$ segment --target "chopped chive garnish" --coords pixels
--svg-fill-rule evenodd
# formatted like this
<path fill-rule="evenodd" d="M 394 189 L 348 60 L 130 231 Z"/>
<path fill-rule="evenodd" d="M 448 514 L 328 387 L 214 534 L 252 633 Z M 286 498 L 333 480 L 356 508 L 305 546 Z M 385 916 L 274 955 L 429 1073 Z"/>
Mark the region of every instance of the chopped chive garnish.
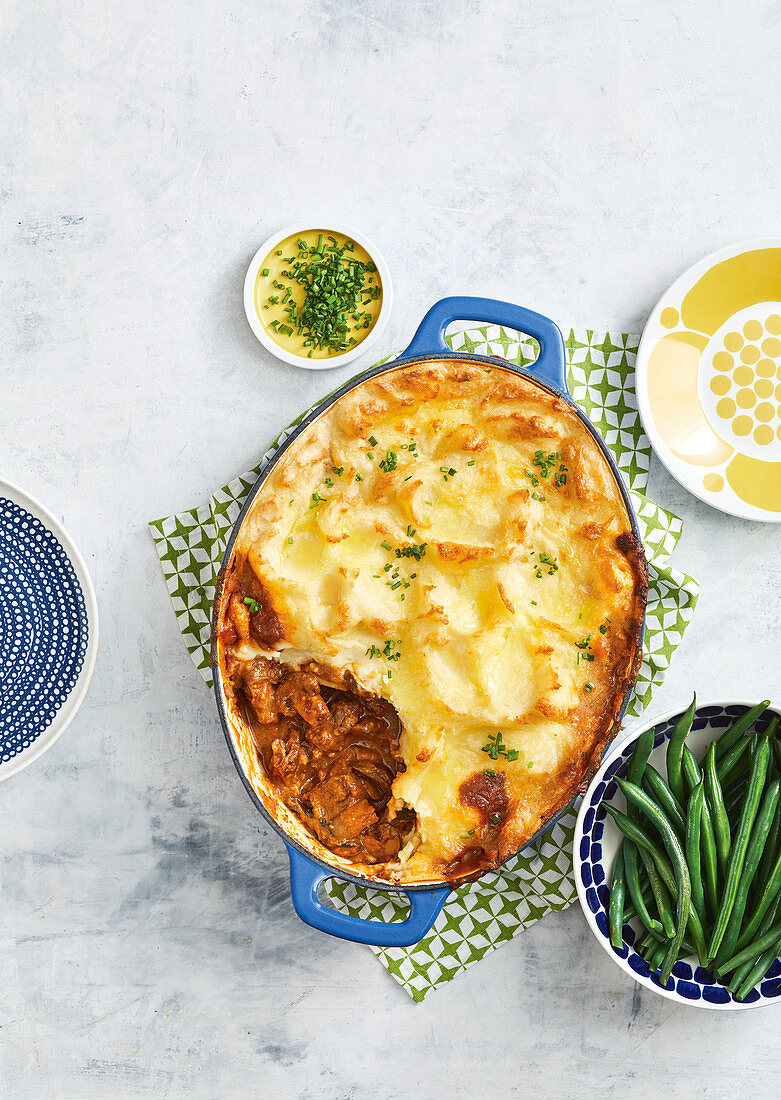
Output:
<path fill-rule="evenodd" d="M 298 254 L 284 257 L 285 269 L 272 282 L 274 288 L 284 293 L 283 306 L 292 327 L 275 329 L 278 334 L 290 336 L 294 330 L 301 336 L 309 358 L 316 350 L 325 349 L 328 355 L 340 353 L 357 342 L 354 333 L 361 332 L 360 339 L 373 321 L 373 311 L 358 308 L 376 302 L 382 293 L 372 276 L 369 264 L 345 254 L 354 250 L 348 242 L 340 247 L 336 238 L 329 236 L 327 244 L 320 235 L 318 243 L 310 246 L 303 238 L 297 240 Z M 303 291 L 303 300 L 297 304 L 294 293 L 297 284 Z M 262 268 L 262 276 L 268 277 L 270 268 Z M 277 249 L 275 254 L 282 257 L 282 249 Z M 277 298 L 267 304 L 278 305 Z"/>
<path fill-rule="evenodd" d="M 487 745 L 483 746 L 481 751 L 488 754 L 492 760 L 498 760 L 500 756 L 504 756 L 509 762 L 513 762 L 517 760 L 519 756 L 519 751 L 514 749 L 508 749 L 503 742 L 503 735 L 500 730 L 496 735 L 488 735 Z"/>
<path fill-rule="evenodd" d="M 548 566 L 548 574 L 553 575 L 559 568 L 557 561 L 544 552 L 539 554 L 539 559 L 542 564 Z M 541 574 L 538 569 L 537 575 L 540 576 Z"/>
<path fill-rule="evenodd" d="M 396 469 L 398 464 L 397 457 L 394 451 L 388 450 L 386 453 L 386 457 L 380 463 L 380 468 L 387 472 L 390 472 Z"/>
<path fill-rule="evenodd" d="M 261 605 L 254 598 L 250 597 L 246 597 L 243 599 L 243 603 L 248 606 L 251 613 L 257 613 L 261 609 Z"/>

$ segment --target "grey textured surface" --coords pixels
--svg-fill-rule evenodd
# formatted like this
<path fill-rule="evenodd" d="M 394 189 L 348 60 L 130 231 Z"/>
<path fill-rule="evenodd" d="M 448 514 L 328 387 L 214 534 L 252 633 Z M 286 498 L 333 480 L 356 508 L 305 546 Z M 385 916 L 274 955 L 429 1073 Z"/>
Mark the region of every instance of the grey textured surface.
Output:
<path fill-rule="evenodd" d="M 485 293 L 521 302 L 568 323 L 638 330 L 662 289 L 689 263 L 723 243 L 778 230 L 779 3 L 650 4 L 408 0 L 133 4 L 2 0 L 0 67 L 3 110 L 0 474 L 23 485 L 63 519 L 90 562 L 102 610 L 102 642 L 91 694 L 73 725 L 44 759 L 0 788 L 0 1094 L 14 1098 L 171 1097 L 432 1098 L 458 1096 L 778 1095 L 778 1010 L 722 1016 L 678 1008 L 633 986 L 605 957 L 576 908 L 546 921 L 415 1007 L 365 949 L 310 933 L 291 913 L 282 847 L 255 815 L 228 758 L 211 701 L 181 645 L 145 522 L 191 504 L 252 462 L 281 425 L 350 370 L 311 375 L 279 364 L 262 352 L 243 318 L 240 290 L 248 259 L 267 233 L 314 210 L 361 227 L 382 246 L 394 274 L 397 305 L 376 355 L 402 345 L 429 304 L 447 292 Z M 656 707 L 677 706 L 695 685 L 702 697 L 780 695 L 781 528 L 723 518 L 682 491 L 657 465 L 651 483 L 656 498 L 687 521 L 675 560 L 703 582 L 700 607 Z"/>

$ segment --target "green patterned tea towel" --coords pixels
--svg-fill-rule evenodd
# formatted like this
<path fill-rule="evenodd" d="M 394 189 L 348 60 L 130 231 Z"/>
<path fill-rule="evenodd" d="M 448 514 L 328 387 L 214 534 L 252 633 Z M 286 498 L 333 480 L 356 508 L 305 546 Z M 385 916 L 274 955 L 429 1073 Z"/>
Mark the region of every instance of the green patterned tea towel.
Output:
<path fill-rule="evenodd" d="M 649 588 L 643 664 L 627 712 L 627 719 L 639 718 L 664 675 L 694 611 L 698 595 L 697 582 L 668 565 L 668 558 L 680 538 L 682 522 L 645 497 L 651 449 L 640 422 L 634 389 L 634 370 L 638 336 L 588 331 L 570 333 L 565 342 L 569 391 L 606 441 L 629 487 L 649 562 Z M 480 880 L 457 888 L 448 899 L 429 935 L 411 948 L 373 949 L 380 961 L 417 1001 L 552 911 L 568 908 L 576 896 L 571 849 L 576 810 L 571 809 L 535 844 Z M 272 443 L 255 468 L 218 490 L 205 505 L 149 524 L 183 638 L 199 673 L 211 685 L 209 662 L 210 620 L 217 573 L 229 532 L 260 469 L 306 415 L 305 411 Z M 534 361 L 537 349 L 534 341 L 498 326 L 460 328 L 448 336 L 453 350 L 498 356 L 523 367 Z M 401 918 L 405 911 L 397 896 L 331 879 L 329 892 L 333 904 L 358 916 L 388 920 Z"/>

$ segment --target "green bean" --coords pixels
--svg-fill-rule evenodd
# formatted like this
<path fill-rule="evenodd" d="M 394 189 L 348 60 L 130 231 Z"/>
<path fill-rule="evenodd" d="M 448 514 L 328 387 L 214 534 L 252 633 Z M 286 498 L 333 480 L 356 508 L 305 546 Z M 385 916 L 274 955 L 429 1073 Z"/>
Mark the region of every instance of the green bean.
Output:
<path fill-rule="evenodd" d="M 643 953 L 652 945 L 656 944 L 661 941 L 650 932 L 647 932 L 642 938 L 638 940 L 635 946 L 635 951 L 645 957 Z"/>
<path fill-rule="evenodd" d="M 736 898 L 753 825 L 759 809 L 766 778 L 770 755 L 770 746 L 767 738 L 763 738 L 754 755 L 749 782 L 744 800 L 739 823 L 729 855 L 728 869 L 720 906 L 709 946 L 709 958 L 714 960 L 722 942 Z"/>
<path fill-rule="evenodd" d="M 781 938 L 761 955 L 738 990 L 735 995 L 736 999 L 742 1002 L 745 998 L 755 987 L 766 973 L 781 951 Z"/>
<path fill-rule="evenodd" d="M 649 838 L 638 824 L 610 804 L 606 804 L 605 808 L 624 834 L 632 840 L 639 848 L 643 848 L 650 853 L 658 870 L 664 884 L 672 896 L 677 896 L 676 878 L 671 863 L 655 842 Z M 700 964 L 705 966 L 707 957 L 707 950 L 702 923 L 696 910 L 690 906 L 688 921 Z"/>
<path fill-rule="evenodd" d="M 777 856 L 781 848 L 781 799 L 780 801 L 767 840 L 755 882 L 755 890 L 761 894 L 768 881 Z"/>
<path fill-rule="evenodd" d="M 723 789 L 727 787 L 731 774 L 737 767 L 746 751 L 749 747 L 751 739 L 747 734 L 740 738 L 729 752 L 724 755 L 720 762 L 717 762 L 716 769 L 718 777 Z"/>
<path fill-rule="evenodd" d="M 772 824 L 774 820 L 781 792 L 781 779 L 775 778 L 767 786 L 756 819 L 747 851 L 734 904 L 723 940 L 717 956 L 717 963 L 733 953 L 737 944 L 749 895 L 749 890 L 756 875 Z"/>
<path fill-rule="evenodd" d="M 679 953 L 679 959 L 685 958 L 687 956 L 698 956 L 699 953 L 694 942 L 685 936 L 682 942 L 681 950 Z"/>
<path fill-rule="evenodd" d="M 643 777 L 643 785 L 658 803 L 678 832 L 681 838 L 685 833 L 685 823 L 681 805 L 665 780 L 652 765 L 648 764 Z"/>
<path fill-rule="evenodd" d="M 738 949 L 743 948 L 756 934 L 762 919 L 781 890 L 781 851 L 778 851 L 767 880 L 762 886 L 753 915 L 746 926 L 742 929 L 738 942 Z M 781 802 L 776 811 L 777 817 L 781 812 Z"/>
<path fill-rule="evenodd" d="M 683 959 L 689 956 L 697 955 L 696 945 L 687 937 L 684 936 L 678 958 Z M 653 942 L 661 943 L 665 941 L 665 937 L 648 932 L 644 938 L 644 942 L 648 943 Z M 638 940 L 634 950 L 641 955 L 640 946 L 641 941 Z"/>
<path fill-rule="evenodd" d="M 740 987 L 757 960 L 753 958 L 734 969 L 728 988 L 734 994 Z M 777 916 L 781 917 L 781 896 L 773 903 L 763 918 L 758 930 L 760 935 L 765 933 L 775 923 Z"/>
<path fill-rule="evenodd" d="M 610 804 L 605 804 L 606 811 L 614 820 L 622 832 L 640 848 L 643 848 L 650 853 L 666 885 L 675 881 L 671 865 L 657 844 L 648 836 L 637 822 Z"/>
<path fill-rule="evenodd" d="M 712 914 L 717 913 L 719 902 L 718 879 L 718 859 L 715 835 L 707 801 L 703 800 L 701 828 L 701 842 L 702 864 L 709 908 Z"/>
<path fill-rule="evenodd" d="M 703 883 L 701 871 L 701 830 L 702 810 L 704 798 L 704 782 L 701 780 L 690 796 L 687 807 L 685 842 L 685 853 L 690 872 L 692 892 L 692 904 L 702 916 L 705 912 L 705 904 Z"/>
<path fill-rule="evenodd" d="M 614 865 L 609 904 L 609 918 L 610 942 L 614 948 L 621 949 L 623 942 L 623 919 L 624 903 L 626 892 L 626 882 L 624 872 L 623 846 L 618 849 Z"/>
<path fill-rule="evenodd" d="M 656 906 L 666 938 L 672 938 L 675 932 L 675 928 L 672 910 L 668 895 L 651 856 L 645 849 L 640 849 L 639 854 L 645 870 Z"/>
<path fill-rule="evenodd" d="M 640 787 L 650 754 L 654 747 L 654 727 L 645 729 L 638 739 L 627 767 L 627 778 Z M 638 817 L 635 806 L 627 806 L 627 815 L 634 820 Z"/>
<path fill-rule="evenodd" d="M 763 714 L 770 704 L 770 700 L 764 700 L 747 711 L 718 740 L 716 754 L 719 759 L 723 757 L 746 731 L 751 728 L 755 721 Z"/>
<path fill-rule="evenodd" d="M 738 818 L 748 783 L 748 772 L 745 778 L 727 790 L 723 790 L 725 805 L 731 828 L 733 824 Z"/>
<path fill-rule="evenodd" d="M 702 808 L 701 839 L 702 865 L 709 908 L 715 915 L 719 905 L 717 852 L 712 821 L 707 799 L 704 799 Z M 687 784 L 691 793 L 703 778 L 701 769 L 689 747 L 684 745 L 682 760 L 682 767 Z"/>
<path fill-rule="evenodd" d="M 682 770 L 682 758 L 684 745 L 691 728 L 696 710 L 696 692 L 691 704 L 678 721 L 669 739 L 666 752 L 667 780 L 672 791 L 679 803 L 683 803 L 685 799 L 685 794 Z"/>
<path fill-rule="evenodd" d="M 650 931 L 662 935 L 664 931 L 663 926 L 651 916 L 642 893 L 637 864 L 638 849 L 630 839 L 624 838 L 622 845 L 624 856 L 624 870 L 627 888 L 637 914 L 643 925 Z"/>
<path fill-rule="evenodd" d="M 777 920 L 768 931 L 751 942 L 748 946 L 728 960 L 720 967 L 716 969 L 716 974 L 720 976 L 734 969 L 746 961 L 757 957 L 774 944 L 781 936 L 781 921 Z"/>
<path fill-rule="evenodd" d="M 765 736 L 767 736 L 772 748 L 776 766 L 777 768 L 781 769 L 781 744 L 777 738 L 778 728 L 781 721 L 781 717 L 778 713 L 774 713 L 771 717 L 765 732 Z"/>
<path fill-rule="evenodd" d="M 654 801 L 639 787 L 617 777 L 616 781 L 628 802 L 633 802 L 646 816 L 659 831 L 673 865 L 676 882 L 676 933 L 667 950 L 661 968 L 661 983 L 666 984 L 679 952 L 691 909 L 691 882 L 688 868 L 680 841 L 668 819 Z"/>
<path fill-rule="evenodd" d="M 715 768 L 715 741 L 710 746 L 706 755 L 705 764 L 705 786 L 706 796 L 711 814 L 716 843 L 720 869 L 725 873 L 730 849 L 730 826 L 721 788 Z"/>
<path fill-rule="evenodd" d="M 701 769 L 688 745 L 684 744 L 682 752 L 682 771 L 690 794 L 702 778 Z"/>
<path fill-rule="evenodd" d="M 669 941 L 664 941 L 657 946 L 657 948 L 651 953 L 651 957 L 647 961 L 652 975 L 656 973 L 662 965 L 669 951 Z M 667 979 L 666 977 L 662 985 L 666 983 Z"/>

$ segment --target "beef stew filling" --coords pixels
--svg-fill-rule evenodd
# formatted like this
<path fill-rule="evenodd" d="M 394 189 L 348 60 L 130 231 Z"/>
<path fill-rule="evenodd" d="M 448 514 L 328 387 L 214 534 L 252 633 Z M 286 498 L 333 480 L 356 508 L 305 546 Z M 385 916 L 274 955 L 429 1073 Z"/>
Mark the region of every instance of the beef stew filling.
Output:
<path fill-rule="evenodd" d="M 270 780 L 285 804 L 303 819 L 317 839 L 335 853 L 356 863 L 371 864 L 394 861 L 415 825 L 415 812 L 407 807 L 396 812 L 390 792 L 396 774 L 405 769 L 399 752 L 400 722 L 392 705 L 377 697 L 365 698 L 345 688 L 325 685 L 311 670 L 291 670 L 275 660 L 259 656 L 249 661 L 230 661 L 229 672 L 237 697 L 244 699 L 258 754 Z"/>

